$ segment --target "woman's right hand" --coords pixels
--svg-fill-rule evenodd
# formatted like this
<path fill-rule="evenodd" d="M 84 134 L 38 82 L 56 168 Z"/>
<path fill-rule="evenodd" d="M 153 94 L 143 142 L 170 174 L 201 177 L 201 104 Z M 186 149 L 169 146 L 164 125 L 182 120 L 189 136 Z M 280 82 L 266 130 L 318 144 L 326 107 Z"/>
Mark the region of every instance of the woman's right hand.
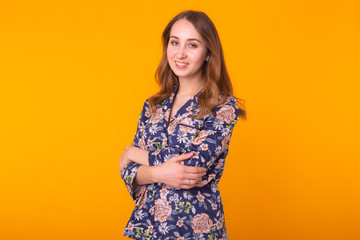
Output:
<path fill-rule="evenodd" d="M 202 180 L 202 176 L 206 175 L 206 168 L 201 167 L 197 167 L 187 166 L 180 162 L 192 157 L 194 153 L 192 152 L 181 155 L 177 155 L 171 158 L 162 164 L 156 167 L 156 173 L 157 182 L 160 182 L 176 188 L 189 189 L 194 187 Z"/>
<path fill-rule="evenodd" d="M 125 150 L 122 154 L 120 158 L 120 172 L 122 172 L 124 168 L 127 164 L 131 162 L 128 157 L 128 152 L 130 148 L 130 146 L 128 146 L 123 149 Z"/>

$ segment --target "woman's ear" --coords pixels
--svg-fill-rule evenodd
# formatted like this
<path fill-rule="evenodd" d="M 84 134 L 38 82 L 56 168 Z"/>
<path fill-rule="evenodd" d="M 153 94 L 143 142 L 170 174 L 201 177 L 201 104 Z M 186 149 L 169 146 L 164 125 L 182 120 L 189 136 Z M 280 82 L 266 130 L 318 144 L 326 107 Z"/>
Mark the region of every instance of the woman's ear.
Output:
<path fill-rule="evenodd" d="M 210 59 L 210 55 L 207 55 L 206 59 L 205 57 L 205 61 L 208 61 Z"/>

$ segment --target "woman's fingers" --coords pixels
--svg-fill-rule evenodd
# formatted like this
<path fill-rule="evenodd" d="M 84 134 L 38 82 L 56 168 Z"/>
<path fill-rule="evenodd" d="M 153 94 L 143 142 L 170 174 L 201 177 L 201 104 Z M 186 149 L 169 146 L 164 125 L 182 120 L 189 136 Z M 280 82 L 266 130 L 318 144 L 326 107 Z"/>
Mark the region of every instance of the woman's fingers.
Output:
<path fill-rule="evenodd" d="M 179 188 L 186 189 L 190 189 L 197 186 L 199 184 L 202 180 L 201 181 L 197 180 L 188 179 L 188 180 L 183 181 L 183 182 L 179 187 Z"/>
<path fill-rule="evenodd" d="M 202 179 L 202 177 L 206 175 L 206 172 L 199 172 L 195 173 L 184 173 L 183 178 L 184 179 L 191 179 L 195 180 Z"/>
<path fill-rule="evenodd" d="M 186 166 L 185 166 L 183 167 L 185 167 L 185 171 L 188 173 L 204 173 L 205 171 L 205 174 L 207 169 L 203 167 Z"/>
<path fill-rule="evenodd" d="M 205 173 L 207 172 L 198 172 L 194 173 L 185 173 L 183 176 L 182 181 L 183 185 L 189 186 L 188 187 L 189 188 L 193 188 L 194 187 L 202 181 L 203 181 L 202 177 L 207 174 Z"/>
<path fill-rule="evenodd" d="M 161 168 L 165 171 L 160 171 L 163 176 L 163 183 L 164 183 L 177 188 L 188 189 L 192 188 L 199 184 L 203 180 L 202 178 L 206 173 L 206 168 L 202 167 L 187 166 L 181 163 L 181 161 L 191 158 L 194 154 L 194 152 L 190 152 L 185 154 L 173 156 L 168 160 L 161 165 L 160 164 Z"/>
<path fill-rule="evenodd" d="M 181 178 L 171 182 L 165 184 L 168 184 L 174 187 L 184 189 L 191 189 L 191 188 L 199 186 L 199 183 L 202 187 L 204 185 L 204 181 L 206 181 L 206 179 L 202 179 L 201 175 L 191 174 L 193 175 L 185 175 Z"/>
<path fill-rule="evenodd" d="M 168 160 L 178 161 L 182 161 L 188 159 L 192 157 L 194 153 L 192 152 L 184 154 L 180 155 L 177 155 L 175 156 Z"/>
<path fill-rule="evenodd" d="M 177 188 L 181 188 L 188 189 L 192 188 L 199 184 L 199 183 L 203 181 L 202 177 L 203 177 L 205 173 L 184 173 L 180 175 L 179 175 L 176 177 L 169 179 L 165 183 Z"/>

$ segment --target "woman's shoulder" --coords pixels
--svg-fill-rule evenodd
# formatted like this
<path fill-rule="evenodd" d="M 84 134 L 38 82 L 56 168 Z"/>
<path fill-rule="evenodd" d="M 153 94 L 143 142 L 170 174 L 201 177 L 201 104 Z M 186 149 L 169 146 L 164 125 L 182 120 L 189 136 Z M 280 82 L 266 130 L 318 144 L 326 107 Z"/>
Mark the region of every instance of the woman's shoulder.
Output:
<path fill-rule="evenodd" d="M 165 102 L 166 100 L 167 102 L 170 97 L 167 98 L 163 100 L 161 101 L 163 102 L 158 103 L 154 103 L 155 107 L 157 108 L 162 107 L 162 106 Z M 146 98 L 144 104 L 144 105 L 149 106 L 151 98 L 153 102 L 154 100 L 152 98 L 153 96 Z"/>
<path fill-rule="evenodd" d="M 146 99 L 145 100 L 142 107 L 142 113 L 146 113 L 147 116 L 149 112 L 150 112 L 149 105 L 149 100 L 148 102 L 149 98 L 148 98 Z"/>
<path fill-rule="evenodd" d="M 219 97 L 219 104 L 218 106 L 214 108 L 213 113 L 214 118 L 222 121 L 227 123 L 231 123 L 233 121 L 237 121 L 237 120 L 239 116 L 239 109 L 237 101 L 235 97 L 229 94 L 229 95 Z"/>
<path fill-rule="evenodd" d="M 149 97 L 145 99 L 143 106 L 148 108 L 149 106 L 149 101 L 151 97 Z"/>
<path fill-rule="evenodd" d="M 217 111 L 224 108 L 229 109 L 227 108 L 231 107 L 235 109 L 237 109 L 239 108 L 237 100 L 235 97 L 229 94 L 227 95 L 220 95 L 218 100 L 218 104 L 216 108 L 213 110 Z"/>

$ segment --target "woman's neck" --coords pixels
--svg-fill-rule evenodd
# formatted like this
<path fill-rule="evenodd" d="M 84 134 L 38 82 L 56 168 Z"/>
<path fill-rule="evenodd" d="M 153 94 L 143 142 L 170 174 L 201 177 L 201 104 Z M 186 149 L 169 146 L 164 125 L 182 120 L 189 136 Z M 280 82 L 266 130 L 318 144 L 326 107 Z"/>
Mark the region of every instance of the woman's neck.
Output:
<path fill-rule="evenodd" d="M 178 95 L 191 97 L 198 93 L 204 86 L 204 82 L 206 82 L 202 79 L 194 80 L 195 79 L 190 80 L 186 79 L 179 79 L 179 88 L 177 94 Z"/>

